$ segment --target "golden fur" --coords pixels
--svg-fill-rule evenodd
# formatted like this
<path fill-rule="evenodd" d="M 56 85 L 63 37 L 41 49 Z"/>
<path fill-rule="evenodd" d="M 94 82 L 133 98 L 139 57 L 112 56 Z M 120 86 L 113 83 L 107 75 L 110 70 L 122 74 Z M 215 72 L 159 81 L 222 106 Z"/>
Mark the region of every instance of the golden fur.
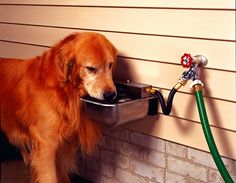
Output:
<path fill-rule="evenodd" d="M 112 44 L 102 35 L 95 33 L 74 33 L 62 40 L 40 56 L 28 60 L 12 59 L 0 59 L 0 81 L 1 85 L 0 92 L 1 128 L 8 138 L 10 142 L 20 148 L 25 163 L 31 167 L 32 183 L 65 183 L 70 182 L 68 175 L 69 172 L 76 172 L 77 166 L 75 157 L 78 146 L 83 152 L 92 153 L 101 135 L 100 129 L 102 125 L 86 118 L 80 100 L 87 93 L 93 97 L 103 100 L 106 93 L 111 94 L 110 99 L 114 97 L 115 87 L 112 78 L 112 68 L 114 64 L 116 55 L 116 50 Z"/>

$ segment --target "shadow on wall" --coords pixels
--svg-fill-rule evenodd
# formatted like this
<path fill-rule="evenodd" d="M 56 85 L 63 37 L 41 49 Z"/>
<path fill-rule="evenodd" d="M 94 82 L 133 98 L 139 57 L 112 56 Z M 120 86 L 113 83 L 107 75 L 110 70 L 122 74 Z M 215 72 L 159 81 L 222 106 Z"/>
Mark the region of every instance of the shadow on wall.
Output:
<path fill-rule="evenodd" d="M 215 114 L 212 116 L 214 116 L 213 120 L 214 120 L 216 126 L 220 126 L 221 119 L 223 118 L 220 116 L 224 114 L 219 112 L 221 111 L 218 111 L 214 103 L 213 104 L 213 100 L 210 99 L 209 102 L 209 106 L 211 107 L 206 109 L 207 113 Z M 206 96 L 212 96 L 211 90 L 210 87 L 211 86 L 210 83 L 207 82 L 206 78 L 208 77 L 207 74 L 206 70 L 203 68 L 201 73 L 200 74 L 200 79 L 204 84 L 204 89 L 203 87 L 204 93 L 202 93 Z M 219 133 L 218 135 L 224 143 L 224 148 L 227 153 L 228 154 L 232 157 L 233 157 L 233 153 L 229 143 L 228 144 L 229 140 L 226 135 L 225 131 L 221 131 L 220 135 Z"/>
<path fill-rule="evenodd" d="M 122 57 L 118 56 L 117 58 L 117 62 L 115 71 L 114 76 L 114 80 L 117 80 L 123 82 L 127 82 L 127 80 L 130 80 L 128 81 L 133 82 L 135 77 L 137 73 L 131 68 L 129 64 L 124 57 Z"/>
<path fill-rule="evenodd" d="M 163 153 L 165 149 L 164 141 L 153 137 L 132 131 L 123 127 L 118 127 L 114 128 L 104 127 L 103 132 L 103 138 L 101 143 L 98 147 L 96 152 L 91 156 L 87 156 L 82 153 L 79 153 L 78 165 L 79 171 L 79 175 L 95 183 L 102 182 L 115 182 L 116 179 L 119 182 L 146 182 L 147 180 L 140 176 L 136 174 L 135 176 L 133 172 L 138 171 L 138 174 L 143 171 L 142 162 L 145 161 L 152 161 L 151 158 L 155 154 L 159 152 L 160 167 L 164 167 L 165 158 Z M 125 82 L 128 80 L 131 82 L 135 82 L 137 78 L 137 73 L 129 64 L 130 61 L 126 61 L 126 58 L 122 57 L 118 57 L 117 62 L 116 69 L 114 74 L 115 80 Z M 148 121 L 152 120 L 154 125 L 156 118 L 151 117 L 147 119 L 142 119 Z M 164 168 L 159 170 L 158 168 L 157 173 L 164 174 Z M 150 124 L 150 132 L 153 128 Z"/>
<path fill-rule="evenodd" d="M 155 167 L 156 177 L 156 181 L 163 182 L 162 177 L 164 177 L 164 170 L 166 158 L 164 154 L 165 148 L 165 144 L 164 140 L 163 140 L 133 131 L 127 129 L 123 126 L 114 128 L 104 127 L 103 132 L 103 138 L 101 143 L 98 147 L 96 151 L 92 156 L 88 156 L 82 153 L 79 153 L 78 164 L 79 171 L 79 175 L 95 183 L 114 182 L 147 182 L 145 171 L 141 177 L 140 175 L 144 171 L 143 166 L 146 166 L 145 170 L 153 167 L 141 162 L 147 162 L 154 163 L 158 166 Z M 118 57 L 115 73 L 115 79 L 122 82 L 126 82 L 128 80 L 131 82 L 135 82 L 137 78 L 137 73 L 130 67 L 129 62 L 131 61 L 126 61 L 126 58 L 122 57 Z M 157 116 L 153 117 L 148 117 L 142 121 L 148 120 L 153 122 L 152 124 L 154 125 L 156 121 Z M 149 128 L 150 132 L 153 128 L 151 124 L 148 128 Z M 136 122 L 131 123 L 135 125 Z"/>
<path fill-rule="evenodd" d="M 78 163 L 80 170 L 80 175 L 96 183 L 101 182 L 115 182 L 116 179 L 119 182 L 127 182 L 130 178 L 137 180 L 133 182 L 147 182 L 154 178 L 158 182 L 162 182 L 161 175 L 164 174 L 166 165 L 165 145 L 165 141 L 151 136 L 139 133 L 120 127 L 113 129 L 105 128 L 103 131 L 104 139 L 94 155 L 89 157 L 81 154 L 79 158 Z M 119 57 L 117 65 L 117 69 L 115 74 L 115 78 L 121 81 L 125 81 L 128 79 L 132 82 L 138 73 L 135 73 L 125 59 L 126 58 Z M 219 125 L 222 113 L 220 114 L 211 99 L 209 100 L 211 108 L 207 109 L 207 112 L 214 114 L 214 120 L 216 125 Z M 206 96 L 211 96 L 211 91 L 206 79 L 208 77 L 205 69 L 203 69 L 200 78 L 204 84 L 204 92 Z M 149 117 L 148 117 L 138 122 L 137 123 L 144 123 L 145 121 L 149 121 L 149 126 L 145 125 L 145 131 L 152 131 L 154 125 L 158 122 L 157 117 Z M 232 149 L 230 148 L 226 134 L 222 133 L 218 134 L 224 142 L 224 148 L 232 155 Z M 181 118 L 176 118 L 175 121 L 183 133 L 191 133 L 191 129 L 178 121 Z M 192 108 L 193 104 L 196 105 L 195 97 L 193 95 L 186 108 Z M 154 170 L 155 174 L 150 175 L 151 179 L 147 180 L 148 173 L 144 171 L 147 169 L 150 170 Z M 130 126 L 134 126 L 137 122 L 132 122 Z M 193 114 L 188 114 L 188 116 L 193 116 Z M 145 161 L 149 166 L 146 166 Z M 191 110 L 187 112 L 191 112 Z"/>
<path fill-rule="evenodd" d="M 78 162 L 79 171 L 81 176 L 86 178 L 95 183 L 114 182 L 147 182 L 147 180 L 155 180 L 158 182 L 163 182 L 165 162 L 166 162 L 166 158 L 164 153 L 165 149 L 165 141 L 151 136 L 135 132 L 122 127 L 118 127 L 114 129 L 108 128 L 104 128 L 103 133 L 103 140 L 96 152 L 93 156 L 88 156 L 80 154 Z M 144 171 L 147 169 L 154 173 L 151 175 Z"/>

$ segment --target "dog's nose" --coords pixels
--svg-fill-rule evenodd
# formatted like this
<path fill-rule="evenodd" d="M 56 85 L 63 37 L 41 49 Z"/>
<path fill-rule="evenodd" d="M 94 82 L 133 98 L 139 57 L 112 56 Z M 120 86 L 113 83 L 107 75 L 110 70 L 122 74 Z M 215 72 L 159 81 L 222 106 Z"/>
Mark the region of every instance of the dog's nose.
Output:
<path fill-rule="evenodd" d="M 116 96 L 116 92 L 114 91 L 107 91 L 109 92 L 104 92 L 103 94 L 104 100 L 109 101 L 113 100 L 113 98 L 114 100 Z"/>

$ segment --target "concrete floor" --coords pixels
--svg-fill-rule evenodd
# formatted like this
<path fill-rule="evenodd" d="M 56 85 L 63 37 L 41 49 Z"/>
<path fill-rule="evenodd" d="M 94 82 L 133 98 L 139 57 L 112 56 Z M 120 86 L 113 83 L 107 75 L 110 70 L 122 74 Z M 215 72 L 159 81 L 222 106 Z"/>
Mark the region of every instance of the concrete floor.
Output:
<path fill-rule="evenodd" d="M 26 166 L 25 165 L 21 157 L 19 150 L 15 147 L 10 144 L 9 143 L 6 137 L 2 132 L 0 129 L 0 156 L 1 164 L 0 171 L 1 169 L 0 179 L 0 183 L 30 183 L 30 173 Z M 72 178 L 72 182 L 75 183 L 91 183 L 89 181 L 78 176 L 73 176 Z"/>
<path fill-rule="evenodd" d="M 30 174 L 23 161 L 24 160 L 9 160 L 1 162 L 1 175 L 0 173 L 1 178 L 0 183 L 30 183 Z M 73 182 L 74 183 L 93 183 L 89 181 L 78 176 L 75 176 L 72 178 Z"/>
<path fill-rule="evenodd" d="M 1 163 L 1 183 L 30 183 L 30 179 L 29 172 L 26 167 L 22 160 L 10 160 L 2 162 Z"/>

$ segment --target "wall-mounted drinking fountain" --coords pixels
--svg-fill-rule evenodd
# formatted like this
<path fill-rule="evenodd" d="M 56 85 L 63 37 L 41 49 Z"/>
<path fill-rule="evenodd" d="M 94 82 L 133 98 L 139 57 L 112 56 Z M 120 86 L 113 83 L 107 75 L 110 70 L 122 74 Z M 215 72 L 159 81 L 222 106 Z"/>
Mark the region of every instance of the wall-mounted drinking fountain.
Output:
<path fill-rule="evenodd" d="M 153 96 L 150 92 L 153 86 L 144 84 L 134 83 L 126 82 L 128 83 L 122 83 L 116 82 L 117 94 L 117 98 L 113 101 L 108 103 L 108 102 L 99 101 L 95 99 L 88 97 L 82 98 L 81 100 L 83 104 L 86 115 L 90 118 L 101 122 L 109 126 L 117 126 L 125 123 L 131 121 L 143 118 L 148 115 L 157 115 L 157 98 Z"/>
<path fill-rule="evenodd" d="M 181 58 L 181 65 L 186 68 L 189 68 L 189 70 L 182 73 L 182 75 L 176 84 L 171 90 L 166 103 L 161 92 L 149 85 L 133 83 L 116 83 L 118 94 L 118 96 L 116 100 L 110 103 L 104 103 L 100 101 L 95 100 L 91 98 L 85 98 L 81 99 L 84 105 L 84 110 L 88 117 L 98 121 L 100 121 L 107 125 L 112 126 L 117 126 L 125 123 L 131 121 L 143 118 L 149 114 L 153 115 L 157 115 L 157 106 L 159 101 L 164 115 L 169 115 L 171 111 L 172 106 L 172 102 L 175 94 L 180 88 L 186 84 L 188 80 L 192 80 L 191 88 L 192 87 L 195 94 L 202 126 L 210 151 L 222 177 L 227 183 L 233 183 L 233 179 L 228 172 L 221 158 L 216 146 L 210 127 L 208 120 L 204 103 L 204 99 L 202 94 L 203 84 L 199 79 L 199 71 L 201 67 L 207 65 L 207 58 L 201 55 L 197 55 L 193 57 L 189 54 L 185 53 Z"/>

